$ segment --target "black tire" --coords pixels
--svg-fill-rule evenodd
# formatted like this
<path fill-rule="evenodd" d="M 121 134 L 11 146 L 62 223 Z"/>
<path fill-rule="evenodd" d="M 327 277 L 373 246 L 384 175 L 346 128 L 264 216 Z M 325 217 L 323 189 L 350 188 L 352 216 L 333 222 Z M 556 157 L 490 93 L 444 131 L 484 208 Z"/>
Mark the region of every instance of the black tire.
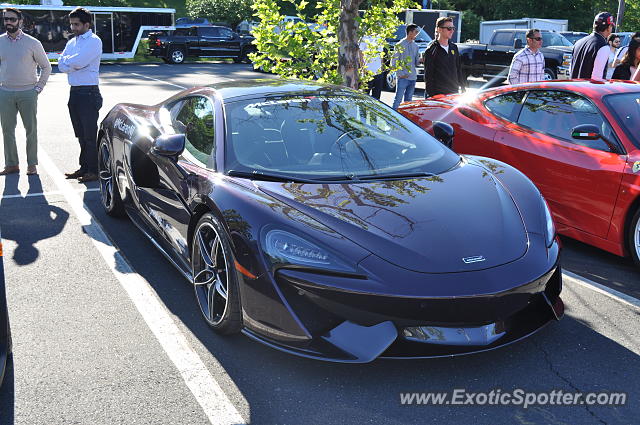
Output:
<path fill-rule="evenodd" d="M 169 59 L 164 57 L 162 58 L 161 58 L 163 62 L 168 64 L 169 63 L 170 63 Z"/>
<path fill-rule="evenodd" d="M 638 207 L 635 212 L 631 219 L 629 228 L 627 234 L 627 244 L 631 257 L 637 266 L 640 267 L 640 207 Z"/>
<path fill-rule="evenodd" d="M 113 160 L 111 152 L 111 147 L 106 137 L 102 135 L 98 148 L 98 168 L 101 202 L 104 209 L 107 214 L 114 217 L 121 217 L 125 215 L 125 211 L 124 206 L 113 170 Z"/>
<path fill-rule="evenodd" d="M 555 80 L 557 77 L 556 72 L 551 68 L 546 67 L 545 69 L 544 67 L 544 76 L 545 80 Z"/>
<path fill-rule="evenodd" d="M 242 328 L 242 319 L 239 292 L 234 259 L 227 234 L 220 222 L 211 213 L 206 213 L 200 219 L 195 228 L 191 250 L 192 281 L 197 304 L 201 314 L 207 323 L 218 333 L 227 335 L 238 333 Z M 206 256 L 202 254 L 206 251 Z"/>
<path fill-rule="evenodd" d="M 179 47 L 173 47 L 169 50 L 167 59 L 169 63 L 176 64 L 180 64 L 185 62 L 186 56 L 184 48 L 177 46 Z"/>

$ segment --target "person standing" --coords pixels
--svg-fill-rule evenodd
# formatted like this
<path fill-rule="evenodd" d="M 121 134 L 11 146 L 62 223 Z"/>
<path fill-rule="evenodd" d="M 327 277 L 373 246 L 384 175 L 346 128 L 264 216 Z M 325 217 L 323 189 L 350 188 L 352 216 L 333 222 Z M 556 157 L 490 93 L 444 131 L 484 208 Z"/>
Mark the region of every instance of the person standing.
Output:
<path fill-rule="evenodd" d="M 0 175 L 19 173 L 19 165 L 15 134 L 18 112 L 20 114 L 26 134 L 27 168 L 27 175 L 37 174 L 37 101 L 38 95 L 43 89 L 51 73 L 51 66 L 41 42 L 22 31 L 23 18 L 21 10 L 14 8 L 4 8 L 3 13 L 3 20 L 6 32 L 0 36 L 0 120 L 3 134 L 5 165 L 4 170 L 0 171 Z M 38 78 L 37 71 L 38 67 L 41 71 Z"/>
<path fill-rule="evenodd" d="M 629 47 L 629 45 L 622 47 L 618 49 L 614 63 L 614 67 L 621 63 L 623 58 Z M 631 40 L 632 42 L 635 38 L 635 40 L 639 42 L 640 42 L 640 31 L 633 33 Z"/>
<path fill-rule="evenodd" d="M 606 78 L 607 65 L 610 49 L 607 43 L 607 39 L 615 28 L 613 17 L 609 12 L 602 12 L 595 16 L 593 27 L 594 32 L 588 36 L 581 39 L 574 44 L 571 67 L 571 78 L 596 79 L 602 79 Z"/>
<path fill-rule="evenodd" d="M 613 33 L 608 36 L 607 42 L 610 50 L 606 68 L 606 79 L 611 79 L 616 65 L 615 61 L 617 49 L 620 47 L 620 43 L 621 41 L 619 36 Z"/>
<path fill-rule="evenodd" d="M 416 67 L 419 66 L 421 60 L 418 45 L 414 42 L 420 30 L 416 24 L 409 24 L 406 28 L 406 37 L 395 45 L 391 65 L 393 70 L 399 68 L 396 72 L 397 79 L 395 96 L 392 108 L 397 110 L 402 100 L 407 101 L 412 101 L 417 79 L 417 72 Z"/>
<path fill-rule="evenodd" d="M 450 41 L 455 30 L 455 26 L 453 26 L 453 19 L 449 17 L 440 17 L 436 22 L 436 40 L 432 41 L 426 50 L 423 57 L 423 61 L 425 65 L 425 98 L 441 94 L 459 93 L 460 90 L 464 90 L 466 85 L 466 79 L 463 74 L 460 55 L 457 45 Z"/>
<path fill-rule="evenodd" d="M 65 173 L 67 179 L 77 178 L 79 182 L 83 183 L 97 180 L 97 147 L 96 143 L 98 114 L 102 104 L 102 99 L 99 89 L 99 69 L 102 50 L 102 40 L 92 32 L 91 27 L 92 16 L 89 11 L 81 7 L 77 7 L 69 15 L 70 26 L 75 37 L 68 41 L 57 65 L 60 71 L 67 74 L 70 91 L 68 106 L 70 116 L 75 135 L 78 139 L 80 146 L 79 169 L 70 173 Z"/>
<path fill-rule="evenodd" d="M 541 81 L 545 79 L 544 75 L 545 59 L 543 54 L 540 50 L 543 43 L 543 39 L 538 29 L 529 29 L 526 34 L 527 47 L 521 50 L 517 53 L 513 57 L 509 72 L 508 79 L 509 84 L 515 84 Z"/>
<path fill-rule="evenodd" d="M 384 81 L 384 74 L 382 71 L 382 47 L 377 43 L 375 39 L 369 36 L 365 36 L 360 43 L 360 59 L 368 71 L 373 74 L 373 78 L 368 83 L 368 88 L 367 93 L 372 95 L 375 99 L 380 99 Z M 370 51 L 375 51 L 374 56 L 366 55 L 370 56 L 365 63 L 365 54 Z"/>
<path fill-rule="evenodd" d="M 612 79 L 627 80 L 631 80 L 634 74 L 639 67 L 640 63 L 640 40 L 636 39 L 632 39 L 626 52 L 620 64 L 615 69 L 612 76 Z"/>

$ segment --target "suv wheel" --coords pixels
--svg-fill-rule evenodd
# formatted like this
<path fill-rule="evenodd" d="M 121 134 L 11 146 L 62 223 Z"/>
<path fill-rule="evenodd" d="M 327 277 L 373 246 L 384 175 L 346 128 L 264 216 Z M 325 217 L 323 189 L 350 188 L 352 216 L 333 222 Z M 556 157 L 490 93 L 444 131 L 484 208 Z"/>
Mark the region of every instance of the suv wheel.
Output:
<path fill-rule="evenodd" d="M 185 58 L 185 52 L 183 48 L 181 47 L 173 47 L 169 52 L 168 59 L 170 63 L 176 64 L 180 64 L 184 62 Z"/>

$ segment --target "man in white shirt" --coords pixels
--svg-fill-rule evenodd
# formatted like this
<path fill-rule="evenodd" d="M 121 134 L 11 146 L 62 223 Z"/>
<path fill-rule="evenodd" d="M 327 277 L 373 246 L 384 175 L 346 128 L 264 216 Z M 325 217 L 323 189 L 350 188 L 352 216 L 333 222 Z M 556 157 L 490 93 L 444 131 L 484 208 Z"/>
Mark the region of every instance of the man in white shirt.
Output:
<path fill-rule="evenodd" d="M 540 49 L 543 43 L 543 39 L 538 29 L 529 29 L 526 34 L 527 46 L 523 49 L 514 55 L 510 68 L 508 78 L 509 84 L 515 84 L 540 81 L 544 80 L 544 73 L 545 61 L 544 56 Z"/>
<path fill-rule="evenodd" d="M 360 59 L 368 71 L 373 74 L 373 78 L 368 83 L 368 92 L 375 98 L 379 100 L 381 96 L 384 80 L 384 74 L 382 71 L 382 46 L 379 41 L 369 36 L 364 36 L 359 45 L 360 51 Z"/>
<path fill-rule="evenodd" d="M 102 106 L 102 99 L 99 89 L 99 69 L 102 50 L 102 40 L 91 31 L 91 13 L 82 7 L 78 7 L 69 14 L 70 27 L 75 37 L 68 41 L 58 63 L 59 70 L 67 74 L 69 83 L 71 87 L 68 107 L 75 135 L 78 139 L 80 146 L 79 169 L 73 172 L 65 174 L 68 179 L 76 178 L 82 183 L 98 180 L 97 162 L 98 158 L 96 139 L 97 135 L 97 123 L 99 111 Z"/>

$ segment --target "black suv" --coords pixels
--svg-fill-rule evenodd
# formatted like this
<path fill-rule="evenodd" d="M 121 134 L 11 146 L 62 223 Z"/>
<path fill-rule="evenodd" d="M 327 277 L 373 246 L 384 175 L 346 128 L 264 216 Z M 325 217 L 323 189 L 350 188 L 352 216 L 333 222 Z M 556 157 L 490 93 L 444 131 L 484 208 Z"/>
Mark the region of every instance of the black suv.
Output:
<path fill-rule="evenodd" d="M 248 62 L 248 54 L 255 50 L 255 46 L 251 44 L 254 38 L 250 36 L 241 36 L 227 27 L 219 26 L 202 26 L 198 27 L 180 28 L 170 32 L 166 35 L 161 33 L 152 33 L 149 37 L 149 55 L 162 58 L 165 62 L 176 64 L 183 63 L 187 57 L 203 57 L 232 58 L 236 63 Z"/>

